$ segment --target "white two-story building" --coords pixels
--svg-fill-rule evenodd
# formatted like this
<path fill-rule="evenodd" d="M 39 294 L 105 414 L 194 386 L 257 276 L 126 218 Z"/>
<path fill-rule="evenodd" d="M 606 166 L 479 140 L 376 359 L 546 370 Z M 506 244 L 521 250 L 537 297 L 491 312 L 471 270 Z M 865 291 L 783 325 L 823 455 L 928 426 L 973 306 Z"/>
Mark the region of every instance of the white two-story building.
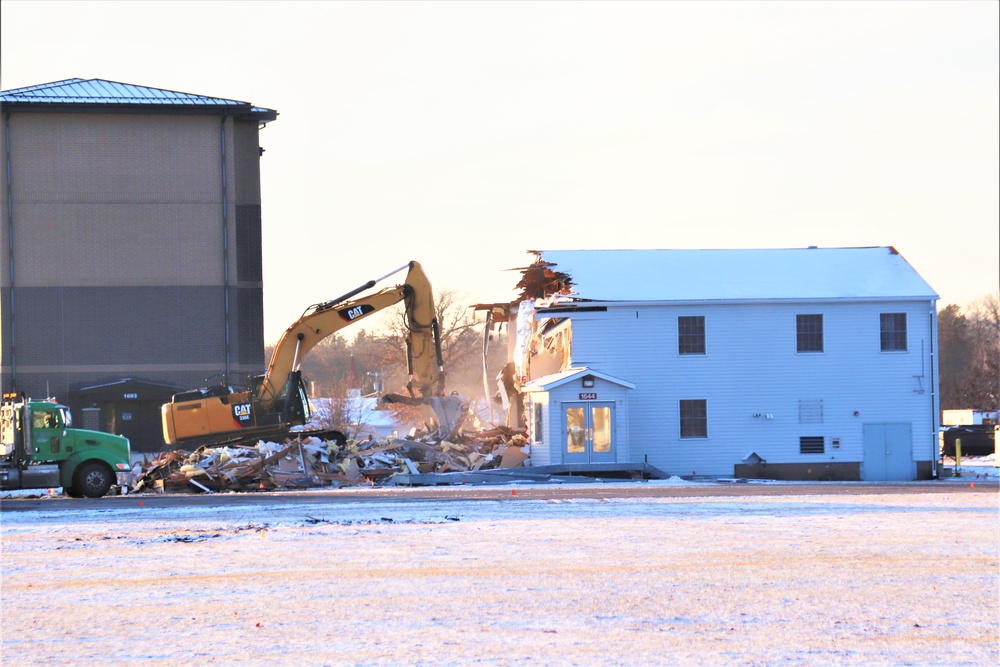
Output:
<path fill-rule="evenodd" d="M 525 296 L 511 322 L 511 369 L 531 441 L 530 465 L 645 462 L 671 474 L 829 480 L 910 480 L 936 477 L 938 456 L 936 293 L 893 247 L 822 249 L 537 251 L 537 261 L 524 272 Z"/>

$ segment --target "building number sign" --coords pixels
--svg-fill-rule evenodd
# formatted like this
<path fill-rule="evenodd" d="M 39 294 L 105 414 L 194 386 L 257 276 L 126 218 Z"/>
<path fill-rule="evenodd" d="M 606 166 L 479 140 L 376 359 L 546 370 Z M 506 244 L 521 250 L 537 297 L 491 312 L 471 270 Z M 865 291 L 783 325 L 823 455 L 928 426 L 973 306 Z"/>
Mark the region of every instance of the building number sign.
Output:
<path fill-rule="evenodd" d="M 584 392 L 579 394 L 579 400 L 597 400 L 597 392 Z"/>

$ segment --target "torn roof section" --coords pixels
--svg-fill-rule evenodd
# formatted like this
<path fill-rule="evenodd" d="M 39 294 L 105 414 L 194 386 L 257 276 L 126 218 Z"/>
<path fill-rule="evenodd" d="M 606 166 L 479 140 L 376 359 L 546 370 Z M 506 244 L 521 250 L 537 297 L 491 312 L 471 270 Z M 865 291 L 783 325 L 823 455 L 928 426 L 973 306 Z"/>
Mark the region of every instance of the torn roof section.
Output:
<path fill-rule="evenodd" d="M 518 301 L 532 300 L 544 298 L 556 294 L 568 295 L 572 293 L 572 279 L 566 273 L 554 271 L 551 267 L 554 265 L 541 259 L 541 251 L 528 251 L 535 256 L 535 260 L 530 266 L 513 269 L 521 272 L 522 276 L 515 289 L 522 290 Z"/>
<path fill-rule="evenodd" d="M 582 300 L 615 302 L 651 301 L 656 302 L 699 301 L 854 299 L 937 299 L 938 295 L 893 247 L 863 248 L 752 249 L 577 250 L 532 251 L 538 259 L 533 265 L 522 270 L 522 299 L 535 299 L 556 294 L 566 294 Z"/>

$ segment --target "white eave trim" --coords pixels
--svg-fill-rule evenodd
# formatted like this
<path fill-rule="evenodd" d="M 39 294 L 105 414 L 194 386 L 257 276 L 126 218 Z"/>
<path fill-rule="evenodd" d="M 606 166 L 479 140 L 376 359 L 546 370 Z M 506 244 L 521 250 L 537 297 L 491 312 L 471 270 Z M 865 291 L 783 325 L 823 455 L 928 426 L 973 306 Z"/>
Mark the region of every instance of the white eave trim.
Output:
<path fill-rule="evenodd" d="M 598 379 L 630 389 L 635 389 L 635 384 L 627 381 L 592 369 L 588 367 L 572 368 L 562 372 L 538 378 L 527 383 L 523 386 L 523 390 L 528 393 L 535 392 L 546 392 L 573 381 L 581 378 L 586 375 L 591 375 Z"/>
<path fill-rule="evenodd" d="M 560 305 L 566 306 L 575 305 L 583 307 L 632 308 L 637 307 L 664 306 L 733 305 L 764 304 L 804 304 L 827 303 L 865 303 L 908 302 L 935 302 L 941 298 L 936 294 L 924 296 L 837 297 L 801 298 L 766 298 L 720 299 L 667 300 L 645 301 L 611 301 L 583 300 L 575 302 L 564 302 Z M 539 307 L 536 312 L 538 318 L 571 317 L 575 315 L 592 314 L 593 311 L 574 312 L 571 307 L 564 310 L 556 306 Z"/>

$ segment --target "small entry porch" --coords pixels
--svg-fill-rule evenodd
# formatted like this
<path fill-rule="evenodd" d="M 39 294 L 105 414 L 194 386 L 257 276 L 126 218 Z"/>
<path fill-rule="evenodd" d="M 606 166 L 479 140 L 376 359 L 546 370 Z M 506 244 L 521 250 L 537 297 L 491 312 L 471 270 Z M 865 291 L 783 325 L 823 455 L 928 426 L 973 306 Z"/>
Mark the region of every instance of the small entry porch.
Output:
<path fill-rule="evenodd" d="M 593 466 L 629 463 L 628 430 L 628 392 L 636 387 L 633 383 L 606 374 L 588 367 L 578 367 L 537 379 L 525 385 L 524 389 L 529 401 L 529 434 L 531 441 L 531 457 L 528 463 L 533 467 L 558 465 L 571 466 Z"/>

